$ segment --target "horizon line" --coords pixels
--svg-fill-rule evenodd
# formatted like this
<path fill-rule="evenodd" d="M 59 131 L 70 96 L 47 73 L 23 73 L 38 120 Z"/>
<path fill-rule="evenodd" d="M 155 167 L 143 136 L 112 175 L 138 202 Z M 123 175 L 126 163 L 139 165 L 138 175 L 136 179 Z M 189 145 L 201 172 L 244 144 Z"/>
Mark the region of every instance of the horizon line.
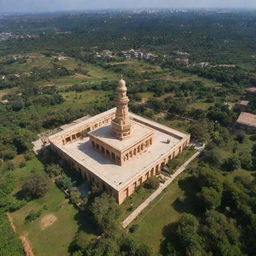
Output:
<path fill-rule="evenodd" d="M 185 10 L 216 10 L 214 11 L 227 10 L 231 11 L 234 10 L 238 10 L 255 11 L 256 7 L 156 7 L 150 7 L 132 8 L 126 7 L 128 8 L 94 8 L 84 9 L 56 10 L 36 11 L 0 11 L 0 14 L 43 14 L 58 13 L 79 12 L 88 12 L 109 11 L 123 11 L 150 10 L 156 10 L 160 11 L 171 10 L 176 10 L 180 11 Z"/>

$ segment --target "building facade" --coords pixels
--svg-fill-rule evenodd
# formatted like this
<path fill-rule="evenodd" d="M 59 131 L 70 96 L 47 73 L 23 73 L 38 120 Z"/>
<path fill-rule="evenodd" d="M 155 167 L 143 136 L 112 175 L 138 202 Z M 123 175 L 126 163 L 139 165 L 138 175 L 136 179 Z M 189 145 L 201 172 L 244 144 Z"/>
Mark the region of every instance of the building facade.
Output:
<path fill-rule="evenodd" d="M 120 204 L 135 191 L 135 189 L 152 176 L 159 176 L 161 170 L 166 164 L 180 153 L 188 146 L 190 139 L 190 135 L 182 133 L 178 131 L 134 114 L 128 111 L 128 104 L 129 100 L 126 94 L 127 90 L 125 81 L 121 80 L 118 85 L 116 102 L 117 107 L 68 127 L 60 132 L 49 137 L 50 144 L 53 151 L 57 153 L 63 159 L 74 168 L 81 173 L 82 177 L 103 187 L 106 191 L 114 196 L 119 204 Z"/>

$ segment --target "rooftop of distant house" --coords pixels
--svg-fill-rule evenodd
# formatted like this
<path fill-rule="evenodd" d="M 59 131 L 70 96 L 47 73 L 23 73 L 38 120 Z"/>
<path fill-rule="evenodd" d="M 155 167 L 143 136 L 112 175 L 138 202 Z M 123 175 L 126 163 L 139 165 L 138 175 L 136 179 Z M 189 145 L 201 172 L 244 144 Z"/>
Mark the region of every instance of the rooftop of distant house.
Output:
<path fill-rule="evenodd" d="M 254 114 L 249 113 L 245 112 L 241 112 L 241 113 L 238 118 L 236 122 L 239 124 L 240 124 L 251 127 L 256 128 L 256 115 Z"/>
<path fill-rule="evenodd" d="M 253 88 L 247 88 L 246 91 L 250 93 L 256 93 L 256 87 L 251 87 Z"/>
<path fill-rule="evenodd" d="M 238 105 L 243 106 L 247 106 L 249 103 L 249 101 L 245 100 L 243 100 L 239 102 Z"/>

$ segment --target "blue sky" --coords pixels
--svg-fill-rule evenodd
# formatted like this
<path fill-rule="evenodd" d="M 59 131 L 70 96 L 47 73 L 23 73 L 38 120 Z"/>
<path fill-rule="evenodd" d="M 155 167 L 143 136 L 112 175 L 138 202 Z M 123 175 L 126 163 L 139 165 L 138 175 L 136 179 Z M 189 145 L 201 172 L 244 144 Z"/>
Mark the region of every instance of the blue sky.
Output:
<path fill-rule="evenodd" d="M 213 8 L 217 7 L 224 8 L 256 8 L 256 0 L 0 0 L 0 12 L 33 12 L 35 11 L 40 12 L 51 11 L 74 10 L 99 9 L 114 8 L 142 8 L 146 7 L 157 8 L 181 8 L 185 7 L 192 8 L 190 7 L 197 8 Z"/>

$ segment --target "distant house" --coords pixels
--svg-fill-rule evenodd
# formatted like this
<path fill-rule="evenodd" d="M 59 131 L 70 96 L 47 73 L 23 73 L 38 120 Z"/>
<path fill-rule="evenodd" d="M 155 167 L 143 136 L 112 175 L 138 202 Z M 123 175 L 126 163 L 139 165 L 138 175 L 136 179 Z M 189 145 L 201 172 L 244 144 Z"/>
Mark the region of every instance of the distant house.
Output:
<path fill-rule="evenodd" d="M 103 57 L 112 58 L 113 56 L 113 55 L 112 51 L 108 50 L 104 50 L 103 49 L 102 54 Z"/>
<path fill-rule="evenodd" d="M 245 112 L 241 112 L 241 113 L 238 118 L 236 122 L 236 124 L 237 126 L 251 130 L 256 130 L 256 115 L 254 114 L 249 113 Z"/>
<path fill-rule="evenodd" d="M 256 93 L 256 87 L 251 87 L 253 88 L 247 88 L 246 91 L 248 94 L 252 94 L 255 95 Z"/>
<path fill-rule="evenodd" d="M 145 60 L 154 59 L 158 57 L 158 56 L 152 53 L 148 52 L 147 52 L 144 50 L 139 50 L 129 49 L 131 50 L 123 51 L 122 52 L 122 56 L 126 58 L 127 59 L 135 58 L 138 59 L 147 59 Z"/>
<path fill-rule="evenodd" d="M 173 54 L 180 57 L 186 57 L 186 58 L 190 57 L 190 54 L 186 52 L 178 51 L 174 51 Z"/>
<path fill-rule="evenodd" d="M 200 67 L 200 68 L 204 68 L 208 66 L 209 66 L 209 62 L 201 62 L 199 63 L 193 64 L 193 66 Z"/>
<path fill-rule="evenodd" d="M 123 56 L 127 59 L 131 59 L 132 56 L 130 55 L 132 54 L 124 53 Z"/>
<path fill-rule="evenodd" d="M 187 58 L 176 58 L 175 60 L 176 62 L 186 66 L 190 65 L 189 64 L 189 59 Z"/>
<path fill-rule="evenodd" d="M 216 66 L 216 67 L 220 67 L 229 68 L 234 68 L 237 66 L 233 64 L 219 64 L 217 65 Z M 213 67 L 215 67 L 214 65 Z"/>
<path fill-rule="evenodd" d="M 240 102 L 235 104 L 235 106 L 239 108 L 240 109 L 244 109 L 247 105 L 248 107 L 249 101 L 245 100 L 243 100 L 241 101 Z"/>
<path fill-rule="evenodd" d="M 5 100 L 1 100 L 1 101 L 2 104 L 6 104 L 10 101 L 6 99 Z"/>

